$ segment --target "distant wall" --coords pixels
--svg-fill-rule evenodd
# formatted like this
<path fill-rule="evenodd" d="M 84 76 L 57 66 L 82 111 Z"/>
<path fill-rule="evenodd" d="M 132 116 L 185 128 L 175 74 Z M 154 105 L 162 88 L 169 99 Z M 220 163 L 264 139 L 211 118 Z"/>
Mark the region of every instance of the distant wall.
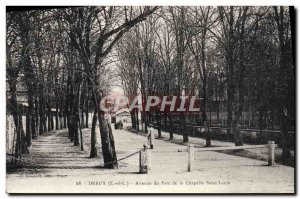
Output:
<path fill-rule="evenodd" d="M 6 153 L 13 153 L 13 147 L 14 133 L 16 129 L 13 119 L 12 115 L 6 115 Z"/>
<path fill-rule="evenodd" d="M 10 153 L 8 154 L 14 153 L 13 149 L 15 142 L 14 144 L 14 139 L 16 128 L 14 123 L 13 116 L 9 114 L 7 114 L 6 117 L 6 153 Z M 26 136 L 26 116 L 22 116 L 23 130 Z M 93 113 L 89 113 L 88 119 L 89 127 L 91 127 L 92 121 Z M 54 126 L 54 130 L 56 130 L 56 118 L 57 117 L 53 116 Z M 58 120 L 58 126 L 60 127 L 61 122 L 62 122 L 59 117 Z M 48 128 L 48 117 L 46 117 L 46 128 Z M 84 116 L 84 123 L 85 125 L 86 118 L 85 113 Z M 36 131 L 39 132 L 38 129 L 38 125 Z"/>

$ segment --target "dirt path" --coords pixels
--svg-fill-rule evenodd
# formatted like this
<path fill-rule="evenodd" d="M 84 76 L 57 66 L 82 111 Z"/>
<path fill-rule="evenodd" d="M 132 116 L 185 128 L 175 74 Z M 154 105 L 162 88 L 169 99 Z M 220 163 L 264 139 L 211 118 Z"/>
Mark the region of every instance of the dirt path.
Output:
<path fill-rule="evenodd" d="M 89 157 L 90 129 L 85 129 L 83 132 L 85 150 L 81 152 L 79 146 L 73 146 L 68 139 L 66 130 L 61 130 L 46 136 L 41 136 L 36 140 L 33 141 L 33 145 L 31 149 L 30 160 L 36 164 L 33 169 L 27 168 L 15 173 L 7 175 L 7 192 L 12 193 L 28 193 L 32 192 L 47 193 L 55 192 L 58 193 L 64 192 L 69 193 L 99 193 L 112 192 L 116 193 L 149 192 L 168 192 L 173 193 L 177 192 L 220 193 L 274 193 L 278 192 L 285 193 L 290 193 L 294 192 L 294 169 L 290 167 L 279 165 L 272 167 L 266 166 L 267 162 L 257 160 L 214 152 L 195 152 L 195 168 L 193 172 L 187 172 L 187 153 L 181 152 L 175 152 L 180 148 L 187 148 L 184 146 L 162 140 L 155 140 L 155 146 L 152 152 L 152 172 L 149 174 L 138 174 L 139 159 L 138 154 L 129 158 L 119 162 L 119 170 L 113 170 L 103 169 L 99 165 L 103 162 L 101 158 L 90 159 Z M 114 135 L 116 144 L 118 160 L 140 149 L 146 141 L 146 137 L 124 130 L 114 130 Z M 98 140 L 97 147 L 100 152 L 99 136 L 99 132 L 97 132 Z"/>
<path fill-rule="evenodd" d="M 87 165 L 88 154 L 83 151 L 80 151 L 80 148 L 78 146 L 74 146 L 68 139 L 68 130 L 62 130 L 49 134 L 51 135 L 40 136 L 39 139 L 33 142 L 30 150 L 30 154 L 31 160 L 34 164 L 37 169 L 46 169 L 46 170 L 51 168 L 56 169 L 75 169 L 91 167 L 95 167 L 99 164 L 99 160 L 95 159 L 88 159 L 89 164 Z"/>

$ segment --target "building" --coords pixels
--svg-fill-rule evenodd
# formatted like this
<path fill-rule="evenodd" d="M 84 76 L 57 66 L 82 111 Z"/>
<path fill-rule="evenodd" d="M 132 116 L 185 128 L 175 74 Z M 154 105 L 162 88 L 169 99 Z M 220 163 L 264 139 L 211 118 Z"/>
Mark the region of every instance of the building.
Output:
<path fill-rule="evenodd" d="M 121 109 L 116 112 L 115 116 L 116 120 L 115 118 L 116 123 L 120 121 L 122 121 L 124 123 L 131 123 L 131 116 L 128 108 L 126 109 Z"/>

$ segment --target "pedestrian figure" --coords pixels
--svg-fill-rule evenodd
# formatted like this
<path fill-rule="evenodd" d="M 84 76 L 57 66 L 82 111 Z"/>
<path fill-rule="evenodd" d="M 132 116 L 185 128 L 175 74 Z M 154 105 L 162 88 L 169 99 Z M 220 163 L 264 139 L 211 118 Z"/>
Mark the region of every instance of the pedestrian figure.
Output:
<path fill-rule="evenodd" d="M 150 149 L 151 149 L 155 148 L 153 146 L 153 142 L 154 138 L 153 140 L 153 134 L 151 132 L 151 130 L 148 136 L 148 145 L 150 145 Z"/>

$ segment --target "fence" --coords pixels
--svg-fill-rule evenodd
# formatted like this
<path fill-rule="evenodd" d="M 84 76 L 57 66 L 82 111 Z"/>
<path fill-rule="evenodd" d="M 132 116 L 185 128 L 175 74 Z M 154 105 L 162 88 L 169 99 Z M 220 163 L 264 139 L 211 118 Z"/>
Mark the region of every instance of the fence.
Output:
<path fill-rule="evenodd" d="M 242 138 L 245 143 L 256 144 L 267 144 L 269 140 L 273 140 L 280 146 L 281 146 L 282 138 L 281 131 L 275 130 L 265 130 L 255 129 L 241 128 L 240 130 Z M 210 137 L 213 139 L 222 140 L 228 140 L 229 138 L 228 134 L 227 133 L 227 128 L 223 126 L 209 126 L 208 128 L 210 133 Z M 193 137 L 197 137 L 204 138 L 206 136 L 204 132 L 206 127 L 198 125 L 192 124 L 188 124 L 186 125 L 187 131 L 189 136 Z M 295 150 L 295 132 L 293 131 L 289 131 L 289 138 L 288 142 L 291 149 Z M 171 130 L 176 134 L 181 134 L 181 130 L 180 128 L 181 124 L 178 124 L 174 123 L 172 129 L 168 129 L 168 131 Z M 157 128 L 157 124 L 156 123 L 148 125 L 151 127 L 156 128 Z M 162 129 L 166 129 L 166 124 L 162 123 Z"/>
<path fill-rule="evenodd" d="M 178 150 L 177 152 L 187 152 L 188 159 L 187 166 L 187 172 L 191 172 L 194 168 L 194 162 L 195 152 L 215 151 L 236 150 L 250 149 L 267 148 L 268 150 L 268 165 L 270 166 L 274 166 L 275 164 L 275 149 L 277 146 L 274 141 L 269 141 L 268 144 L 264 145 L 256 145 L 240 146 L 218 147 L 217 147 L 195 148 L 193 144 L 189 144 L 185 150 Z M 149 173 L 151 170 L 151 148 L 144 147 L 144 149 L 139 152 L 140 156 L 139 161 L 139 167 L 140 173 L 145 174 Z M 153 150 L 153 137 L 150 132 L 149 136 L 147 137 L 148 141 L 148 143 L 152 143 L 152 148 Z M 172 150 L 166 151 L 168 150 L 164 150 L 159 152 L 168 153 L 176 152 L 176 151 Z"/>

